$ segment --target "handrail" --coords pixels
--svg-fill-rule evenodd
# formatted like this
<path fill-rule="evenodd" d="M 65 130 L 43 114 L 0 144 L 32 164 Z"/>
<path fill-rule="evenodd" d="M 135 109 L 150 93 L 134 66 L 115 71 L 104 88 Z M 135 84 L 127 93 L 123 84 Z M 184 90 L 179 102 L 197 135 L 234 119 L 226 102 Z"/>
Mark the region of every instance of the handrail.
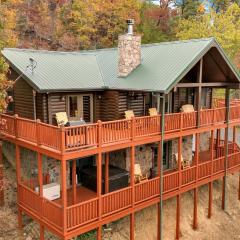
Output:
<path fill-rule="evenodd" d="M 67 210 L 70 209 L 81 206 L 85 204 L 90 203 L 94 201 L 98 200 L 97 196 L 96 198 L 93 198 L 89 200 L 82 202 L 80 202 L 80 203 L 69 206 L 66 208 Z"/>
<path fill-rule="evenodd" d="M 159 136 L 161 133 L 160 123 L 161 115 L 136 117 L 130 120 L 123 119 L 119 120 L 93 123 L 78 126 L 64 127 L 62 128 L 48 124 L 16 116 L 10 116 L 5 114 L 1 114 L 1 120 L 6 121 L 6 128 L 1 130 L 5 135 L 29 142 L 31 144 L 39 145 L 41 147 L 47 147 L 49 150 L 58 151 L 63 154 L 70 151 L 76 151 L 88 148 L 108 145 L 119 144 L 123 142 L 136 140 L 144 137 Z M 165 133 L 168 134 L 175 132 L 185 131 L 189 129 L 196 129 L 196 125 L 197 111 L 187 113 L 175 113 L 165 114 Z M 218 108 L 200 110 L 200 127 L 207 127 L 216 124 L 225 124 L 226 107 L 222 107 Z M 235 105 L 229 108 L 232 113 L 230 117 L 230 121 L 240 120 L 240 110 L 237 109 Z M 99 130 L 101 127 L 101 136 Z"/>

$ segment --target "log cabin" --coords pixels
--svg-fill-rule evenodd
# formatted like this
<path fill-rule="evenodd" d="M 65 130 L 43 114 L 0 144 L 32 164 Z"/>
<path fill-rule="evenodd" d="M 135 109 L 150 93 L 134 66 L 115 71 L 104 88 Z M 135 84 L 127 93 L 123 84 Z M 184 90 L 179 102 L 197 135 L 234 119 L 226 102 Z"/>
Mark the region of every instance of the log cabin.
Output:
<path fill-rule="evenodd" d="M 119 37 L 118 48 L 73 52 L 56 52 L 40 50 L 18 49 L 5 49 L 1 52 L 10 65 L 9 78 L 17 80 L 13 88 L 8 93 L 14 97 L 6 113 L 1 115 L 1 121 L 5 123 L 1 130 L 4 142 L 3 148 L 6 158 L 13 158 L 16 165 L 18 193 L 18 222 L 21 229 L 23 215 L 29 216 L 40 224 L 40 239 L 44 240 L 44 233 L 46 229 L 62 239 L 70 239 L 95 229 L 98 240 L 102 238 L 103 226 L 126 216 L 130 218 L 130 230 L 129 239 L 134 240 L 135 213 L 152 205 L 158 205 L 157 239 L 163 239 L 162 220 L 163 201 L 175 197 L 177 201 L 176 216 L 176 239 L 180 239 L 180 226 L 181 194 L 193 190 L 193 228 L 198 229 L 198 187 L 209 184 L 208 218 L 212 216 L 213 181 L 222 180 L 222 208 L 226 209 L 226 182 L 228 174 L 240 171 L 240 149 L 236 141 L 236 128 L 240 123 L 240 113 L 239 102 L 231 99 L 230 90 L 239 89 L 240 77 L 221 47 L 214 38 L 189 40 L 155 44 L 141 45 L 141 36 L 132 33 L 130 25 L 130 32 Z M 68 125 L 57 125 L 56 113 L 67 113 Z M 223 89 L 224 100 L 213 99 L 215 89 Z M 132 118 L 125 119 L 125 113 L 129 109 L 133 114 Z M 149 115 L 152 109 L 158 114 Z"/>

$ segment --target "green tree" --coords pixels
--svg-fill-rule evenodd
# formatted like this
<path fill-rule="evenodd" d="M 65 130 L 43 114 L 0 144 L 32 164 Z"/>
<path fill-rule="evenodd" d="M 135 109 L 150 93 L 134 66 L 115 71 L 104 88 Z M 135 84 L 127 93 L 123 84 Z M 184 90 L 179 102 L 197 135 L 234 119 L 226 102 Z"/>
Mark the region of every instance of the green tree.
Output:
<path fill-rule="evenodd" d="M 13 7 L 17 5 L 21 2 L 20 1 L 14 0 L 10 0 L 8 1 L 4 1 L 0 6 L 0 50 L 4 48 L 5 47 L 15 47 L 17 43 L 17 34 L 15 31 L 17 19 L 17 10 Z M 8 65 L 3 58 L 4 57 L 0 57 L 0 111 L 4 111 L 6 109 L 8 101 L 7 100 L 7 89 L 11 86 L 12 82 L 7 80 L 8 66 Z"/>
<path fill-rule="evenodd" d="M 235 3 L 239 5 L 240 5 L 240 0 L 210 0 L 210 4 L 213 9 L 217 12 L 219 12 L 226 11 L 229 6 L 233 3 Z"/>
<path fill-rule="evenodd" d="M 187 19 L 181 19 L 177 27 L 177 35 L 176 33 L 177 38 L 184 40 L 184 39 L 199 38 L 215 37 L 216 39 L 221 45 L 225 50 L 230 57 L 234 60 L 239 53 L 240 45 L 240 6 L 236 4 L 231 4 L 225 12 L 219 13 L 214 12 L 200 16 Z"/>
<path fill-rule="evenodd" d="M 199 9 L 201 8 L 202 2 L 203 1 L 197 0 L 176 0 L 175 3 L 175 4 L 179 9 L 180 7 L 181 12 L 181 16 L 186 19 L 190 17 L 195 16 L 199 14 Z"/>
<path fill-rule="evenodd" d="M 142 43 L 154 43 L 159 42 L 166 41 L 171 39 L 170 22 L 170 14 L 171 16 L 170 9 L 167 8 L 169 7 L 163 8 L 160 7 L 162 6 L 158 6 L 150 2 L 146 2 L 142 4 L 140 12 L 140 22 L 138 26 L 138 32 L 141 33 L 142 37 Z"/>

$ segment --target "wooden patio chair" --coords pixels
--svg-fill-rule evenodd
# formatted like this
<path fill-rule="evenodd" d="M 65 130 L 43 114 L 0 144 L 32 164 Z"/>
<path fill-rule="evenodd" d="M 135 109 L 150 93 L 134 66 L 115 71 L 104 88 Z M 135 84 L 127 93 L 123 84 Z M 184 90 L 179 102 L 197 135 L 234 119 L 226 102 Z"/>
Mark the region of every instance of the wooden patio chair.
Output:
<path fill-rule="evenodd" d="M 125 111 L 125 117 L 127 120 L 131 120 L 134 116 L 135 117 L 133 110 L 129 110 Z"/>
<path fill-rule="evenodd" d="M 57 124 L 58 126 L 62 126 L 63 124 L 63 126 L 67 124 L 68 120 L 68 117 L 66 112 L 60 112 L 56 113 L 56 118 Z"/>
<path fill-rule="evenodd" d="M 194 106 L 190 104 L 184 104 L 186 105 L 182 105 L 181 110 L 181 111 L 186 113 L 193 112 L 194 112 Z"/>
<path fill-rule="evenodd" d="M 140 182 L 148 179 L 148 174 L 144 175 L 142 173 L 141 169 L 140 164 L 135 164 L 134 167 L 134 173 L 135 183 L 139 183 Z"/>
<path fill-rule="evenodd" d="M 186 169 L 186 168 L 190 167 L 190 163 L 189 160 L 183 159 L 183 158 L 182 154 L 180 158 L 181 159 L 181 163 L 182 169 Z M 176 153 L 174 154 L 175 164 L 176 162 L 176 167 L 178 167 L 178 153 Z"/>
<path fill-rule="evenodd" d="M 158 114 L 157 109 L 155 108 L 149 108 L 149 115 L 152 116 L 157 116 Z"/>

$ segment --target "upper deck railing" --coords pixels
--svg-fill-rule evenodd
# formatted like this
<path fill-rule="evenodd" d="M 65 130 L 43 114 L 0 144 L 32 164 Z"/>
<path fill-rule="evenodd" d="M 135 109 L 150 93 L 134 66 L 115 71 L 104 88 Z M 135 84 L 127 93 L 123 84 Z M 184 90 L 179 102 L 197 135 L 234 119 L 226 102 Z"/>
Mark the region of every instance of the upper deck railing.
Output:
<path fill-rule="evenodd" d="M 71 127 L 59 127 L 28 119 L 12 116 L 2 114 L 0 117 L 2 127 L 1 131 L 3 135 L 36 145 L 54 151 L 58 151 L 62 153 L 76 151 L 83 149 L 116 144 L 125 143 L 134 139 L 145 138 L 161 134 L 161 116 L 152 116 L 136 117 L 129 120 L 120 120 L 104 122 L 98 121 L 97 123 Z M 194 111 L 189 113 L 177 113 L 165 114 L 165 134 L 175 133 L 197 128 L 197 124 L 198 112 Z M 202 110 L 199 112 L 200 116 L 200 127 L 206 127 L 225 123 L 226 117 L 226 107 L 218 108 Z M 236 121 L 240 121 L 240 107 L 237 105 L 230 107 L 230 122 Z"/>

